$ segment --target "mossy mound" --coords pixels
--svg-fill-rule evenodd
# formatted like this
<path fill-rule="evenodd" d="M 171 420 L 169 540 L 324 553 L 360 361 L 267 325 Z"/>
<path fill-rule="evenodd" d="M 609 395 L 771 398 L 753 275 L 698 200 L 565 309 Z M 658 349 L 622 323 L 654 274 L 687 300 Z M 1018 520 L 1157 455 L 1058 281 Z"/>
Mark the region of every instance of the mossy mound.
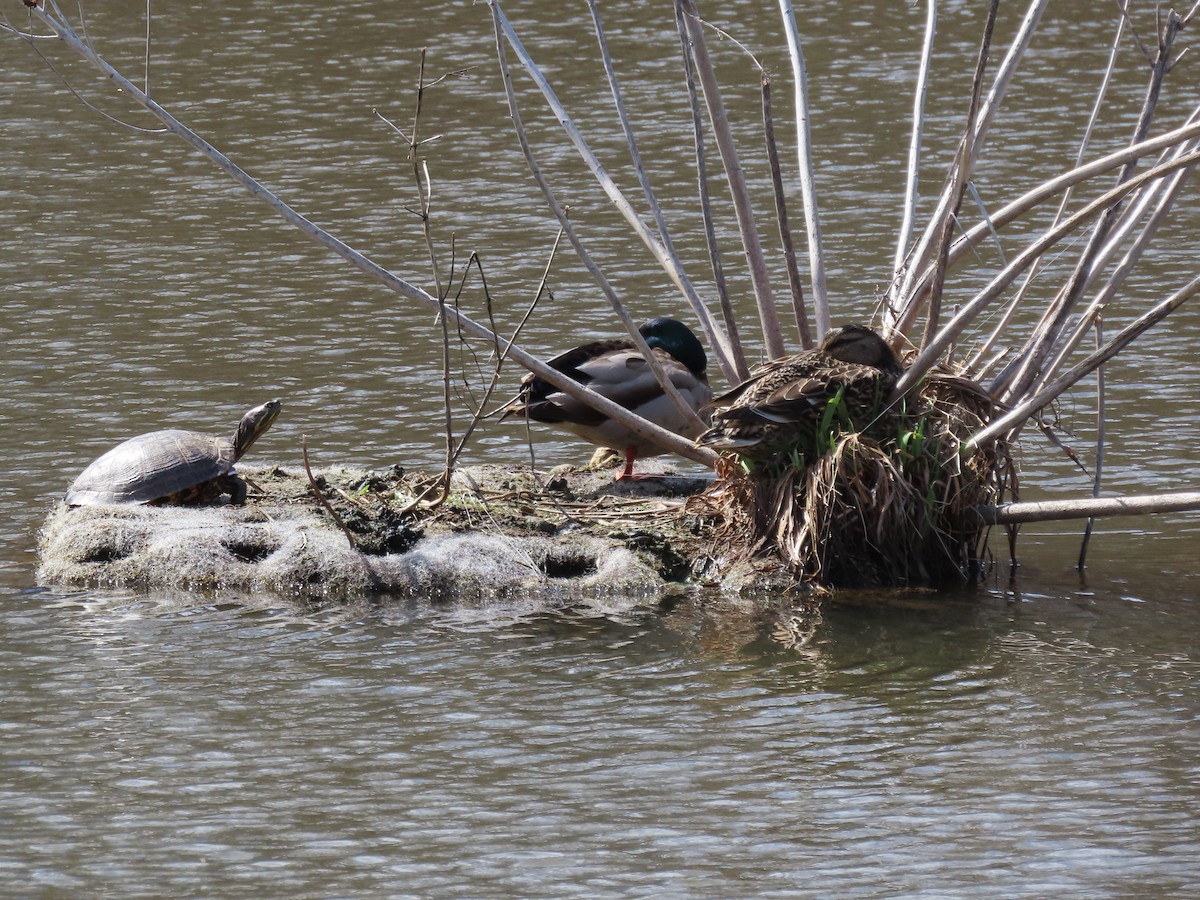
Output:
<path fill-rule="evenodd" d="M 435 475 L 333 468 L 309 479 L 303 471 L 275 467 L 243 470 L 254 487 L 246 506 L 215 505 L 200 507 L 119 506 L 55 507 L 40 533 L 40 580 L 60 584 L 161 589 L 242 590 L 305 597 L 350 597 L 385 593 L 461 600 L 532 598 L 550 604 L 586 598 L 622 597 L 634 602 L 655 602 L 687 585 L 712 580 L 720 565 L 681 510 L 685 498 L 707 487 L 707 477 L 674 475 L 635 482 L 613 482 L 611 473 L 564 468 L 540 475 L 529 470 L 484 466 L 458 470 L 446 490 Z"/>

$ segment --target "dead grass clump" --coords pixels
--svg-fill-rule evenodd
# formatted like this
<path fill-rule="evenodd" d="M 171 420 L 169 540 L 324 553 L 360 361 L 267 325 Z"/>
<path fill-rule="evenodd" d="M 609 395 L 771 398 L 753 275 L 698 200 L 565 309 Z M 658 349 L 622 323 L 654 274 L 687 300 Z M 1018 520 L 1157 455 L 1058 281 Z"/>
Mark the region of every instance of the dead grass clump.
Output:
<path fill-rule="evenodd" d="M 892 418 L 896 425 L 886 433 L 841 432 L 828 435 L 829 450 L 808 465 L 769 466 L 752 473 L 730 458 L 722 462 L 714 487 L 692 501 L 688 509 L 705 521 L 715 547 L 725 547 L 723 557 L 730 559 L 773 555 L 799 580 L 832 586 L 933 585 L 978 580 L 986 566 L 988 530 L 974 512 L 977 507 L 998 504 L 1013 478 L 1005 446 L 993 443 L 966 453 L 964 441 L 990 421 L 995 404 L 975 382 L 945 373 L 934 373 Z"/>

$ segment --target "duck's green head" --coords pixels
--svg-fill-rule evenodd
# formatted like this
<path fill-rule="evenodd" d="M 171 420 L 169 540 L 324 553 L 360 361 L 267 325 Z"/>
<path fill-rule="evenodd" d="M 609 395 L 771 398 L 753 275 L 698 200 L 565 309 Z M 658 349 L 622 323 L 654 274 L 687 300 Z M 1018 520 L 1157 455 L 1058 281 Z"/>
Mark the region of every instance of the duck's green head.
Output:
<path fill-rule="evenodd" d="M 639 330 L 650 348 L 659 348 L 667 352 L 684 364 L 697 377 L 704 378 L 707 362 L 703 347 L 694 333 L 683 323 L 667 317 L 656 317 L 642 324 Z"/>

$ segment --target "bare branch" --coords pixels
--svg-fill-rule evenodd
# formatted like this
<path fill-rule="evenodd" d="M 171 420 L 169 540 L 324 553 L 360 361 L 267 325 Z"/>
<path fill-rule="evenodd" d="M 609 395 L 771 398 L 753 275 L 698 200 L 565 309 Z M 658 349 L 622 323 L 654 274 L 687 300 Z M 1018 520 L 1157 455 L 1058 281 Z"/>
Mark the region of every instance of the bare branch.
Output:
<path fill-rule="evenodd" d="M 969 229 L 951 248 L 949 256 L 950 269 L 965 254 L 977 246 L 995 229 L 1001 229 L 1056 194 L 1097 175 L 1168 147 L 1175 146 L 1200 135 L 1200 122 L 1194 122 L 1159 136 L 1109 154 L 1086 165 L 1073 169 L 1047 181 L 1001 208 L 992 215 L 991 223 L 979 223 Z M 934 269 L 930 266 L 913 281 L 913 302 L 918 303 L 929 289 Z"/>
<path fill-rule="evenodd" d="M 580 259 L 592 275 L 626 328 L 634 344 L 648 364 L 665 395 L 669 397 L 685 420 L 693 420 L 698 427 L 704 425 L 696 413 L 683 398 L 663 367 L 659 359 L 651 350 L 609 281 L 583 244 L 535 159 L 523 125 L 504 48 L 506 39 L 510 44 L 515 37 L 503 29 L 502 14 L 497 5 L 489 0 L 493 15 L 497 46 L 497 56 L 502 72 L 511 119 L 529 169 L 550 208 Z"/>
<path fill-rule="evenodd" d="M 733 307 L 730 297 L 718 246 L 709 189 L 703 123 L 700 113 L 688 38 L 681 8 L 675 3 L 675 16 L 690 112 L 692 120 L 699 200 L 705 231 L 706 243 L 715 286 L 717 290 L 722 316 L 730 342 L 731 352 L 736 369 L 734 378 L 729 379 L 735 383 L 745 380 L 748 376 L 748 371 Z"/>
<path fill-rule="evenodd" d="M 554 113 L 557 120 L 600 186 L 687 300 L 698 319 L 719 364 L 727 377 L 732 377 L 735 370 L 727 338 L 697 294 L 694 287 L 679 262 L 650 231 L 636 211 L 608 174 L 557 97 L 552 87 L 521 41 L 500 6 L 498 0 L 487 0 L 498 33 L 502 35 L 536 84 Z"/>
<path fill-rule="evenodd" d="M 922 50 L 914 101 L 912 134 L 909 147 L 905 194 L 903 204 L 903 217 L 897 241 L 897 246 L 892 273 L 898 273 L 903 264 L 912 234 L 915 216 L 919 183 L 920 151 L 924 120 L 924 109 L 937 22 L 937 0 L 928 0 L 925 34 Z"/>
<path fill-rule="evenodd" d="M 81 41 L 65 20 L 50 15 L 39 7 L 31 11 L 48 26 L 72 49 L 100 71 L 115 85 L 166 125 L 168 129 L 206 157 L 250 193 L 269 206 L 286 221 L 316 242 L 330 250 L 394 292 L 421 303 L 436 313 L 440 302 L 427 292 L 390 272 L 311 222 L 250 176 L 223 154 L 160 106 Z M 489 329 L 456 310 L 448 308 L 447 312 L 465 332 L 490 341 L 498 341 L 503 350 L 520 365 L 542 377 L 562 390 L 670 451 L 710 466 L 715 463 L 718 456 L 709 449 L 696 447 L 693 442 L 643 419 L 592 391 L 528 353 L 500 338 Z"/>
<path fill-rule="evenodd" d="M 1009 287 L 1016 277 L 1052 246 L 1086 222 L 1146 183 L 1200 162 L 1200 151 L 1194 151 L 1179 158 L 1157 166 L 1102 195 L 1033 243 L 998 274 L 988 286 L 973 299 L 961 307 L 959 311 L 909 366 L 896 388 L 897 396 L 910 390 L 940 358 L 941 354 L 975 316 Z"/>
<path fill-rule="evenodd" d="M 630 120 L 623 101 L 596 1 L 588 0 L 603 64 L 618 115 L 635 170 L 645 198 L 653 216 L 659 236 L 666 253 L 682 274 L 684 268 L 673 245 L 667 223 L 646 173 Z M 740 344 L 736 344 L 724 334 L 714 334 L 709 338 L 714 345 L 728 346 L 735 370 L 734 374 L 744 372 L 745 364 L 742 358 Z M 702 326 L 707 331 L 709 325 L 716 330 L 716 323 L 702 316 Z M 697 295 L 694 305 L 702 305 Z"/>
<path fill-rule="evenodd" d="M 771 101 L 771 78 L 766 72 L 761 72 L 761 90 L 765 138 L 774 194 L 778 227 L 792 299 L 793 310 L 802 347 L 807 350 L 815 346 L 807 316 L 803 288 L 797 264 L 791 229 L 788 218 L 786 199 L 774 129 Z"/>
<path fill-rule="evenodd" d="M 963 452 L 971 452 L 975 449 L 1019 426 L 1035 412 L 1044 407 L 1070 387 L 1112 358 L 1136 338 L 1200 292 L 1200 277 L 1197 277 L 1174 295 L 1128 325 L 1100 349 L 1092 353 L 1074 367 L 991 423 L 963 444 Z"/>
<path fill-rule="evenodd" d="M 1082 166 L 1097 121 L 1105 99 L 1115 66 L 1127 19 L 1127 0 L 1123 0 L 1115 27 L 1107 64 L 1094 100 L 1091 113 L 1075 159 L 1076 168 Z M 1022 285 L 1006 309 L 1000 322 L 989 337 L 976 353 L 971 365 L 989 353 L 1001 334 L 1007 333 L 1008 325 L 1018 306 L 1033 282 L 1041 266 L 1040 259 L 1031 268 Z M 1060 223 L 1072 194 L 1072 187 L 1068 187 L 1063 193 L 1058 209 L 1051 224 Z"/>
<path fill-rule="evenodd" d="M 1120 497 L 1009 503 L 994 507 L 977 508 L 976 512 L 985 524 L 1010 524 L 1079 518 L 1133 515 L 1179 511 L 1194 511 L 1200 509 L 1200 492 L 1181 492 L 1155 495 L 1133 495 Z"/>
<path fill-rule="evenodd" d="M 748 189 L 729 126 L 725 109 L 698 15 L 693 0 L 676 0 L 682 11 L 682 17 L 691 44 L 692 56 L 703 91 L 717 145 L 723 161 L 755 293 L 766 352 L 769 358 L 780 358 L 785 352 L 774 294 L 771 288 L 761 241 L 756 227 Z"/>
<path fill-rule="evenodd" d="M 1116 222 L 1121 200 L 1103 211 L 1068 282 L 1044 317 L 1042 325 L 1034 331 L 1021 354 L 1024 361 L 1005 390 L 1004 397 L 1021 397 L 1034 384 L 1061 334 L 1071 312 L 1099 270 L 1098 256 Z M 1153 64 L 1142 109 L 1130 143 L 1135 144 L 1144 140 L 1156 109 L 1178 26 L 1178 15 L 1172 10 L 1159 34 L 1158 52 Z M 1116 177 L 1118 185 L 1131 177 L 1136 163 L 1130 160 Z"/>
<path fill-rule="evenodd" d="M 933 242 L 942 231 L 940 224 L 955 203 L 955 198 L 948 182 L 942 193 L 936 210 L 922 236 L 908 256 L 904 272 L 898 272 L 889 294 L 885 323 L 889 330 L 905 334 L 915 321 L 938 255 Z M 1020 30 L 999 68 L 991 89 L 979 109 L 969 122 L 969 128 L 973 129 L 970 154 L 965 169 L 964 180 L 968 180 L 986 140 L 990 125 L 1049 0 L 1032 0 Z M 952 251 L 948 261 L 952 263 L 954 256 Z"/>
<path fill-rule="evenodd" d="M 824 258 L 812 156 L 806 69 L 800 37 L 791 0 L 778 0 L 792 64 L 797 124 L 797 148 L 800 185 L 808 239 L 810 273 L 812 284 L 813 302 L 817 333 L 822 336 L 829 330 L 831 323 L 826 284 Z"/>

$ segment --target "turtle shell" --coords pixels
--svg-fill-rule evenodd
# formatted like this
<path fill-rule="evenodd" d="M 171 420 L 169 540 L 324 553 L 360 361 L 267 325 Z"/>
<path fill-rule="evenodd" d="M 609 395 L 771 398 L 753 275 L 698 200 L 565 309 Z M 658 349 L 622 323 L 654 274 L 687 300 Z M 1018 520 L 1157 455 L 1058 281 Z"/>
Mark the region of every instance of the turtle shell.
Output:
<path fill-rule="evenodd" d="M 232 472 L 235 460 L 233 442 L 229 438 L 182 430 L 161 430 L 131 438 L 101 456 L 83 471 L 67 491 L 66 500 L 67 505 L 90 505 L 110 503 L 145 504 L 161 501 L 195 501 L 214 498 L 221 493 L 220 481 Z"/>

